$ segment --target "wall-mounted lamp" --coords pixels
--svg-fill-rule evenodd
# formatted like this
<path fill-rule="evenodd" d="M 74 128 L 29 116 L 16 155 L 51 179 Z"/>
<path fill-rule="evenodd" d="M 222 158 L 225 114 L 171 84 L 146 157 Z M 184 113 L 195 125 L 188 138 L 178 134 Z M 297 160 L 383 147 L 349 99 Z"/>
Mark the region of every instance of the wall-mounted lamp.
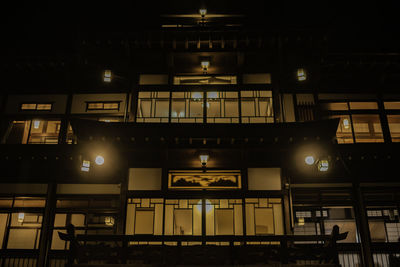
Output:
<path fill-rule="evenodd" d="M 106 216 L 105 219 L 105 225 L 109 226 L 113 226 L 115 222 L 115 221 L 114 217 L 110 216 Z"/>
<path fill-rule="evenodd" d="M 319 160 L 318 163 L 318 170 L 322 172 L 324 172 L 328 171 L 329 167 L 329 161 L 325 159 L 321 160 Z"/>
<path fill-rule="evenodd" d="M 199 12 L 202 18 L 204 18 L 207 13 L 207 9 L 203 8 L 199 9 Z"/>
<path fill-rule="evenodd" d="M 305 81 L 307 79 L 307 75 L 305 69 L 303 68 L 299 68 L 297 71 L 297 77 L 298 81 Z"/>
<path fill-rule="evenodd" d="M 202 167 L 205 168 L 207 164 L 209 157 L 209 155 L 207 154 L 202 154 L 199 156 L 201 163 Z"/>
<path fill-rule="evenodd" d="M 39 129 L 40 127 L 40 121 L 39 120 L 35 120 L 34 119 L 33 124 L 34 129 Z"/>
<path fill-rule="evenodd" d="M 17 219 L 19 223 L 23 223 L 24 222 L 25 214 L 23 213 L 18 213 L 18 219 Z"/>
<path fill-rule="evenodd" d="M 104 82 L 111 82 L 112 77 L 112 73 L 111 70 L 106 70 L 105 69 L 103 78 Z"/>
<path fill-rule="evenodd" d="M 90 166 L 90 161 L 86 160 L 83 160 L 82 162 L 81 171 L 88 172 L 89 172 Z"/>
<path fill-rule="evenodd" d="M 313 156 L 306 156 L 305 159 L 305 163 L 308 165 L 313 165 L 315 162 L 315 160 Z"/>
<path fill-rule="evenodd" d="M 210 65 L 210 61 L 206 60 L 202 60 L 201 63 L 201 67 L 204 73 L 207 73 L 208 70 Z"/>
<path fill-rule="evenodd" d="M 95 162 L 97 165 L 103 165 L 105 161 L 103 156 L 99 155 L 97 157 L 96 155 Z"/>

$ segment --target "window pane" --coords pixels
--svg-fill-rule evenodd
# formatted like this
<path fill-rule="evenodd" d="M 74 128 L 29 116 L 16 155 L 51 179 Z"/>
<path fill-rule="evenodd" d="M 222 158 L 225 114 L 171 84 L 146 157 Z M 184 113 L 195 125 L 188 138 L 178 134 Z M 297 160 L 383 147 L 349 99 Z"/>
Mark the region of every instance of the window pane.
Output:
<path fill-rule="evenodd" d="M 203 117 L 203 102 L 195 99 L 190 101 L 190 117 Z"/>
<path fill-rule="evenodd" d="M 400 109 L 400 102 L 398 101 L 394 102 L 384 102 L 384 108 L 390 110 L 396 110 Z"/>
<path fill-rule="evenodd" d="M 242 99 L 241 103 L 242 115 L 243 116 L 254 116 L 256 115 L 255 110 L 255 104 L 254 100 L 250 99 Z"/>
<path fill-rule="evenodd" d="M 184 99 L 174 99 L 172 102 L 172 106 L 171 117 L 176 118 L 176 117 L 181 118 L 185 117 L 185 105 L 186 103 Z"/>
<path fill-rule="evenodd" d="M 352 118 L 356 142 L 384 142 L 382 130 L 380 122 L 379 115 L 353 115 Z"/>
<path fill-rule="evenodd" d="M 348 106 L 347 102 L 340 102 L 338 103 L 326 103 L 322 104 L 323 109 L 334 111 L 347 110 L 349 109 Z"/>
<path fill-rule="evenodd" d="M 174 212 L 174 234 L 177 235 L 192 235 L 192 209 L 175 209 Z"/>
<path fill-rule="evenodd" d="M 22 104 L 21 106 L 21 110 L 36 110 L 36 108 L 37 104 L 33 104 L 35 103 L 31 104 Z"/>
<path fill-rule="evenodd" d="M 256 208 L 255 211 L 255 231 L 256 235 L 274 234 L 274 229 L 273 214 L 272 209 L 268 208 Z"/>
<path fill-rule="evenodd" d="M 215 212 L 215 234 L 218 235 L 233 235 L 234 233 L 233 224 L 234 220 L 233 213 L 233 209 L 216 209 Z"/>
<path fill-rule="evenodd" d="M 388 115 L 387 118 L 392 142 L 400 142 L 400 115 Z"/>
<path fill-rule="evenodd" d="M 160 100 L 156 100 L 155 105 L 155 117 L 164 117 L 168 118 L 169 114 L 169 99 L 158 99 Z"/>
<path fill-rule="evenodd" d="M 135 234 L 153 234 L 154 232 L 154 211 L 152 210 L 136 210 L 135 227 Z"/>
<path fill-rule="evenodd" d="M 104 109 L 109 110 L 119 110 L 119 103 L 104 103 Z"/>
<path fill-rule="evenodd" d="M 89 103 L 87 104 L 87 108 L 88 110 L 97 109 L 103 109 L 103 105 L 105 104 L 102 103 Z"/>
<path fill-rule="evenodd" d="M 386 238 L 385 223 L 382 221 L 369 221 L 369 228 L 372 242 L 386 242 Z"/>
<path fill-rule="evenodd" d="M 356 110 L 360 110 L 365 109 L 363 110 L 368 110 L 373 109 L 371 110 L 378 109 L 378 107 L 377 102 L 350 102 L 349 105 L 350 105 L 350 109 Z"/>
<path fill-rule="evenodd" d="M 52 104 L 37 104 L 37 110 L 51 110 L 52 108 Z"/>

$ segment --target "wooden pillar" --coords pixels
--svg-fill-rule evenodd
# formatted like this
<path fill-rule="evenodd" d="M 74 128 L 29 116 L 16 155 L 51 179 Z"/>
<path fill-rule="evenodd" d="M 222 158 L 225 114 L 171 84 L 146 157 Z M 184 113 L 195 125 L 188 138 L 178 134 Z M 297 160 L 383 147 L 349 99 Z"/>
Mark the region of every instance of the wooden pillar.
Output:
<path fill-rule="evenodd" d="M 56 207 L 56 195 L 57 183 L 49 183 L 48 185 L 46 203 L 45 210 L 43 215 L 42 226 L 40 235 L 39 252 L 39 257 L 37 263 L 37 267 L 44 267 L 49 266 L 50 259 L 49 258 L 49 252 L 51 248 L 52 233 L 52 229 L 54 224 L 54 220 Z"/>
<path fill-rule="evenodd" d="M 358 183 L 353 183 L 353 191 L 355 202 L 355 215 L 357 226 L 359 230 L 361 249 L 361 257 L 363 262 L 363 266 L 368 267 L 373 267 L 374 263 L 371 248 L 371 241 L 368 222 L 368 218 L 364 204 L 361 189 Z"/>

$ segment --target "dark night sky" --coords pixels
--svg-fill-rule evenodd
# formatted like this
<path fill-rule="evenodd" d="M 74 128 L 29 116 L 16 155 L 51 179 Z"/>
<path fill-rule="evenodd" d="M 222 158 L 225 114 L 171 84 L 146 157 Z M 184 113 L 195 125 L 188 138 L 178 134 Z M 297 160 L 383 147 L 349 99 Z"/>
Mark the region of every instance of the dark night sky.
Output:
<path fill-rule="evenodd" d="M 47 2 L 33 1 L 18 2 L 14 1 L 2 7 L 1 16 L 3 26 L 3 35 L 9 38 L 8 46 L 16 46 L 20 43 L 36 43 L 41 42 L 54 45 L 72 39 L 79 32 L 97 33 L 106 32 L 132 32 L 150 29 L 159 29 L 161 24 L 160 14 L 183 13 L 197 13 L 200 6 L 205 6 L 209 13 L 240 13 L 245 15 L 244 24 L 250 28 L 281 29 L 305 28 L 321 30 L 336 38 L 342 39 L 344 42 L 354 40 L 370 42 L 378 42 L 377 45 L 389 44 L 394 39 L 399 39 L 400 27 L 400 5 L 392 1 L 361 2 L 357 5 L 347 3 L 353 1 L 311 1 L 307 0 L 299 1 L 233 1 L 225 0 L 203 1 L 185 1 L 181 0 L 169 1 L 121 1 L 111 0 L 107 2 L 91 1 L 51 1 Z"/>

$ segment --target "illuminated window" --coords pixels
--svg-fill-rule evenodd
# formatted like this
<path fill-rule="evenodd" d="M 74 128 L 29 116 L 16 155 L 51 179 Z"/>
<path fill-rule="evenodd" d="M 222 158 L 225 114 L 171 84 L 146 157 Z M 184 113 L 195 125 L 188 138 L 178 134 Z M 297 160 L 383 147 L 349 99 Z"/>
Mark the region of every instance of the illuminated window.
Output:
<path fill-rule="evenodd" d="M 398 101 L 385 101 L 384 104 L 384 108 L 387 110 L 399 110 L 400 108 L 400 102 Z"/>
<path fill-rule="evenodd" d="M 23 103 L 22 105 L 21 103 L 20 109 L 23 111 L 51 111 L 52 109 L 52 103 Z"/>
<path fill-rule="evenodd" d="M 338 143 L 342 144 L 347 143 L 369 143 L 384 142 L 383 134 L 379 114 L 370 114 L 374 112 L 378 113 L 378 106 L 377 102 L 334 102 L 332 103 L 323 103 L 322 108 L 327 114 L 329 118 L 338 118 L 340 119 L 336 135 Z"/>
<path fill-rule="evenodd" d="M 172 92 L 171 120 L 171 122 L 194 123 L 203 123 L 204 107 L 203 96 L 203 92 Z"/>
<path fill-rule="evenodd" d="M 207 123 L 239 123 L 239 111 L 238 92 L 207 92 Z"/>
<path fill-rule="evenodd" d="M 86 110 L 117 110 L 117 112 L 120 108 L 120 102 L 87 102 L 87 105 Z"/>
<path fill-rule="evenodd" d="M 17 121 L 13 121 L 10 133 L 7 138 L 7 143 L 14 144 L 57 144 L 61 125 L 61 121 L 57 120 L 45 120 L 35 119 L 37 120 Z"/>
<path fill-rule="evenodd" d="M 242 123 L 274 123 L 274 118 L 272 100 L 272 91 L 240 91 L 241 97 L 241 115 Z"/>
<path fill-rule="evenodd" d="M 387 115 L 387 119 L 391 137 L 392 142 L 400 142 L 400 115 Z"/>
<path fill-rule="evenodd" d="M 374 142 L 384 142 L 382 130 L 379 115 L 374 115 L 352 115 L 352 120 L 354 129 L 354 133 L 356 141 L 360 143 L 363 142 L 373 143 Z"/>
<path fill-rule="evenodd" d="M 138 102 L 138 107 L 136 121 L 139 122 L 168 122 L 169 116 L 169 108 L 170 92 L 139 92 L 138 97 L 139 97 Z"/>
<path fill-rule="evenodd" d="M 283 217 L 281 199 L 279 198 L 246 198 L 245 201 L 246 223 L 246 235 L 278 235 L 283 234 Z"/>

